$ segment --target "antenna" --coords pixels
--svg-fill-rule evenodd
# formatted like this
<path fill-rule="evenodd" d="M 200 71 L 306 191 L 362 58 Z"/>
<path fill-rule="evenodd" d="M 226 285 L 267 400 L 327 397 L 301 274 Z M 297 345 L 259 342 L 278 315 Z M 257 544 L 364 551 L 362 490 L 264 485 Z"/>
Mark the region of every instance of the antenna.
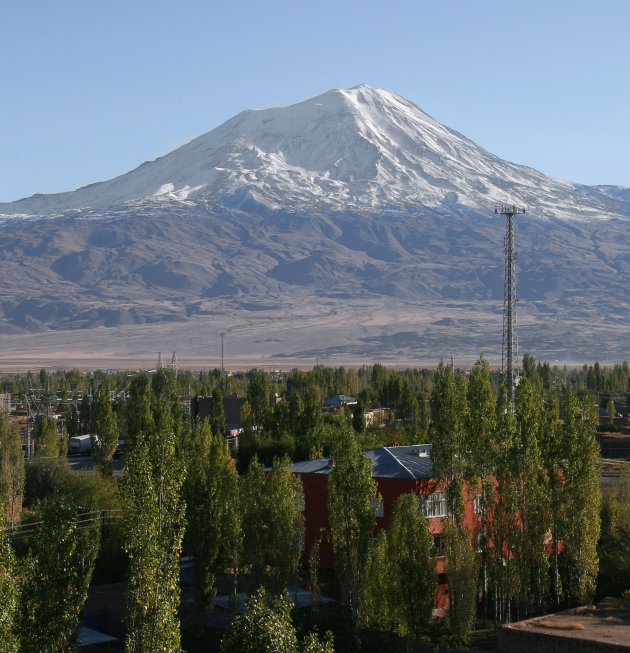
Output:
<path fill-rule="evenodd" d="M 505 375 L 509 402 L 514 412 L 514 392 L 518 379 L 518 352 L 516 280 L 515 263 L 517 256 L 514 251 L 514 237 L 513 216 L 517 214 L 525 214 L 525 209 L 514 206 L 503 206 L 495 209 L 495 214 L 506 215 L 506 232 L 504 240 L 505 254 L 504 297 L 503 324 L 502 363 L 502 371 Z"/>

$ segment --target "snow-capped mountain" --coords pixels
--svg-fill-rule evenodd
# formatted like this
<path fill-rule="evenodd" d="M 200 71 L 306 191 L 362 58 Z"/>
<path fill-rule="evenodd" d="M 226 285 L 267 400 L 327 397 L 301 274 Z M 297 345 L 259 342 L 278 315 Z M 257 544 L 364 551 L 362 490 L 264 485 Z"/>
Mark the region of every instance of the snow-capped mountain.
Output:
<path fill-rule="evenodd" d="M 78 353 L 109 366 L 114 355 L 123 366 L 127 356 L 174 349 L 213 366 L 219 359 L 207 360 L 219 331 L 228 333 L 229 351 L 242 355 L 311 365 L 319 355 L 330 360 L 434 361 L 451 353 L 473 360 L 481 353 L 500 362 L 502 316 L 504 219 L 491 211 L 496 205 L 516 203 L 528 211 L 516 223 L 520 342 L 524 350 L 549 361 L 622 360 L 629 356 L 630 264 L 626 246 L 630 213 L 630 189 L 613 186 L 579 186 L 502 160 L 431 118 L 410 102 L 390 92 L 361 86 L 325 93 L 292 106 L 244 112 L 176 150 L 116 178 L 66 193 L 39 195 L 0 206 L 0 363 L 13 360 L 36 367 L 53 348 L 56 360 L 75 361 Z"/>
<path fill-rule="evenodd" d="M 428 116 L 418 106 L 391 92 L 362 85 L 348 89 L 336 89 L 287 107 L 245 111 L 220 126 L 164 156 L 148 162 L 119 177 L 65 193 L 37 195 L 2 206 L 1 214 L 53 214 L 72 209 L 112 207 L 138 200 L 154 202 L 200 199 L 209 204 L 235 205 L 248 196 L 267 206 L 330 210 L 437 207 L 444 205 L 458 205 L 486 211 L 499 203 L 515 203 L 526 207 L 533 216 L 579 219 L 628 215 L 628 202 L 616 187 L 587 187 L 552 178 L 530 168 L 506 162 Z"/>

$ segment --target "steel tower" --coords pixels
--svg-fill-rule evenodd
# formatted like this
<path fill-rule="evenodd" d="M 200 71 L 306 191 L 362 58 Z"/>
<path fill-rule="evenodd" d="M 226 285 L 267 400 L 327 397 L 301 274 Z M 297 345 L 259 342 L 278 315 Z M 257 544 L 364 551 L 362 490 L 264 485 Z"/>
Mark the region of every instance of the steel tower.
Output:
<path fill-rule="evenodd" d="M 516 279 L 515 263 L 518 255 L 514 252 L 514 234 L 513 215 L 518 214 L 524 214 L 526 210 L 513 205 L 495 208 L 495 214 L 501 214 L 506 216 L 506 232 L 504 240 L 505 257 L 503 328 L 502 359 L 502 371 L 505 375 L 509 403 L 514 407 L 514 392 L 518 379 L 518 349 Z"/>

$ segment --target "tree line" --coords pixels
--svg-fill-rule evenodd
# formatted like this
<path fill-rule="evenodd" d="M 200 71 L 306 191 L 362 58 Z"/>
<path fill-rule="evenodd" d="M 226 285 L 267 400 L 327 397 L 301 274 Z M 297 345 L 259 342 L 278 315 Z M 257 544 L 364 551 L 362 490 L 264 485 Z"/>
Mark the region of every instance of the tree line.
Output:
<path fill-rule="evenodd" d="M 35 437 L 39 455 L 25 464 L 17 428 L 0 415 L 0 500 L 6 523 L 0 534 L 0 635 L 8 650 L 74 650 L 78 616 L 93 574 L 107 577 L 107 556 L 119 563 L 122 548 L 128 601 L 126 650 L 180 650 L 178 561 L 182 551 L 195 555 L 199 611 L 204 614 L 214 606 L 217 570 L 228 570 L 233 582 L 232 599 L 235 605 L 239 588 L 253 594 L 262 585 L 277 597 L 298 578 L 304 526 L 299 486 L 286 453 L 333 456 L 329 495 L 330 535 L 342 602 L 357 643 L 365 632 L 392 632 L 415 639 L 431 635 L 430 617 L 436 581 L 429 527 L 413 496 L 398 499 L 387 527 L 374 542 L 376 488 L 364 450 L 383 435 L 368 432 L 349 415 L 322 416 L 309 373 L 289 374 L 290 401 L 271 403 L 275 385 L 263 372 L 253 371 L 247 376 L 244 443 L 247 454 L 237 471 L 226 447 L 220 378 L 213 389 L 213 413 L 208 421 L 193 424 L 183 413 L 178 376 L 171 370 L 160 370 L 153 375 L 134 375 L 123 397 L 113 400 L 107 375 L 93 389 L 89 415 L 95 439 L 97 474 L 69 472 L 47 419 L 40 420 Z M 474 618 L 479 590 L 481 616 L 503 622 L 590 600 L 597 581 L 600 499 L 597 473 L 596 416 L 590 395 L 567 386 L 560 398 L 529 372 L 520 380 L 513 408 L 483 358 L 466 375 L 441 364 L 436 371 L 400 374 L 376 365 L 365 368 L 365 405 L 411 390 L 418 409 L 395 435 L 418 434 L 432 443 L 435 471 L 444 484 L 449 510 L 444 535 L 450 602 L 450 635 L 464 639 Z M 627 519 L 622 488 L 605 506 L 604 536 L 599 551 L 609 570 L 626 557 L 613 543 L 624 540 Z M 122 435 L 126 442 L 125 477 L 116 482 L 109 473 L 113 442 Z M 472 496 L 479 509 L 479 537 L 465 530 L 462 510 Z M 319 588 L 318 549 L 322 542 L 317 539 L 307 556 L 311 588 Z M 299 646 L 331 651 L 331 638 L 305 633 Z M 270 463 L 264 460 L 287 435 L 294 446 L 278 447 Z M 430 404 L 431 423 L 423 424 L 422 407 Z M 261 600 L 252 602 L 252 611 L 267 615 Z M 315 370 L 325 380 L 343 375 Z M 289 610 L 276 604 L 286 623 Z M 286 413 L 279 413 L 278 403 L 286 403 Z"/>

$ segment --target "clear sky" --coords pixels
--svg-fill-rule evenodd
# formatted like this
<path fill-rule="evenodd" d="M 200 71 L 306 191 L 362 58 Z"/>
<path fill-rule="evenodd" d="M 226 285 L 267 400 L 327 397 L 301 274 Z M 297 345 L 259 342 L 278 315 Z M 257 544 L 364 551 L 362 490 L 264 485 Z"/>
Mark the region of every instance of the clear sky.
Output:
<path fill-rule="evenodd" d="M 209 131 L 240 111 L 280 103 L 292 103 L 327 90 L 364 83 L 397 92 L 437 119 L 499 156 L 561 178 L 583 183 L 630 185 L 630 0 L 320 0 L 308 2 L 301 0 L 1 0 L 0 5 L 0 201 L 10 201 L 39 192 L 61 191 L 124 173 L 187 138 Z"/>

